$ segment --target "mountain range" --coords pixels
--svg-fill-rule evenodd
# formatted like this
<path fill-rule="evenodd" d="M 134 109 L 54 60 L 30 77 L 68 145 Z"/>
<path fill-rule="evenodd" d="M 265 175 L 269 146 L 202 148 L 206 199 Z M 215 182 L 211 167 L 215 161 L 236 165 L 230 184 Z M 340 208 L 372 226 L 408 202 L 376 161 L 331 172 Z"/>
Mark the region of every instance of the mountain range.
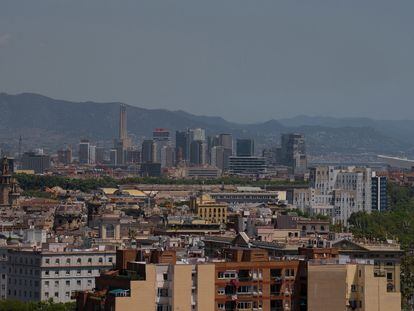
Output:
<path fill-rule="evenodd" d="M 231 133 L 236 137 L 253 137 L 260 147 L 277 145 L 281 133 L 298 132 L 305 133 L 309 152 L 316 155 L 335 153 L 358 154 L 374 154 L 378 153 L 399 154 L 414 154 L 414 120 L 377 120 L 366 118 L 341 118 L 300 116 L 287 119 L 271 120 L 262 123 L 244 124 L 227 121 L 220 117 L 200 116 L 181 111 L 172 111 L 161 109 L 148 109 L 127 105 L 127 115 L 128 131 L 135 140 L 151 137 L 153 128 L 166 128 L 172 131 L 188 128 L 200 127 L 206 129 L 208 134 Z M 83 138 L 109 145 L 117 135 L 120 103 L 74 102 L 56 99 L 33 93 L 25 93 L 14 95 L 0 93 L 0 148 L 16 151 L 20 135 L 22 137 L 24 150 L 41 147 L 54 151 L 66 144 L 75 145 Z"/>

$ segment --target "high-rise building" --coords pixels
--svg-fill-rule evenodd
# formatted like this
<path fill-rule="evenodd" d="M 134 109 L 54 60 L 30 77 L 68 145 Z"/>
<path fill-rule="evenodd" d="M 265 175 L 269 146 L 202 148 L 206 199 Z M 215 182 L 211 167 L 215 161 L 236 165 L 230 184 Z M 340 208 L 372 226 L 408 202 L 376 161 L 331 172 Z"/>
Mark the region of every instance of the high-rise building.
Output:
<path fill-rule="evenodd" d="M 98 147 L 98 145 L 95 149 L 96 154 L 95 158 L 95 162 L 98 164 L 103 164 L 105 161 L 105 148 L 103 147 Z"/>
<path fill-rule="evenodd" d="M 201 165 L 206 163 L 205 160 L 206 145 L 203 141 L 197 140 L 195 140 L 190 143 L 190 163 L 194 165 Z"/>
<path fill-rule="evenodd" d="M 211 153 L 211 165 L 212 165 L 218 168 L 223 171 L 227 171 L 229 168 L 229 159 L 232 154 L 231 155 L 231 150 L 226 148 L 223 146 L 216 146 L 212 148 Z"/>
<path fill-rule="evenodd" d="M 116 160 L 116 165 L 124 165 L 125 163 L 125 154 L 126 148 L 125 141 L 123 140 L 116 140 L 114 144 L 114 149 L 115 149 L 117 153 Z"/>
<path fill-rule="evenodd" d="M 206 140 L 206 134 L 205 129 L 200 128 L 196 128 L 194 129 L 190 129 L 190 138 L 193 142 L 195 140 L 205 142 Z"/>
<path fill-rule="evenodd" d="M 71 148 L 68 148 L 64 149 L 58 150 L 57 154 L 58 156 L 58 161 L 60 164 L 67 165 L 71 163 L 72 161 L 72 152 Z"/>
<path fill-rule="evenodd" d="M 282 134 L 281 139 L 281 148 L 280 157 L 281 155 L 280 163 L 291 168 L 294 173 L 304 173 L 307 168 L 307 160 L 305 139 L 304 134 L 291 133 L 289 134 Z"/>
<path fill-rule="evenodd" d="M 249 157 L 254 156 L 254 141 L 251 139 L 237 139 L 236 148 L 236 153 L 238 157 Z"/>
<path fill-rule="evenodd" d="M 190 135 L 188 130 L 184 130 L 186 131 L 176 131 L 176 135 L 175 139 L 176 143 L 176 154 L 177 162 L 186 161 L 190 160 L 189 159 L 189 155 Z"/>
<path fill-rule="evenodd" d="M 141 153 L 139 150 L 131 148 L 130 148 L 126 150 L 126 163 L 130 164 L 134 164 L 142 162 L 141 161 Z"/>
<path fill-rule="evenodd" d="M 161 167 L 164 168 L 170 168 L 174 166 L 175 162 L 175 150 L 172 146 L 168 145 L 165 145 L 161 150 Z"/>
<path fill-rule="evenodd" d="M 127 119 L 126 106 L 124 105 L 120 105 L 119 124 L 119 140 L 124 142 L 128 139 L 127 124 Z"/>
<path fill-rule="evenodd" d="M 89 164 L 95 164 L 96 162 L 96 146 L 92 145 L 90 145 L 89 148 Z"/>
<path fill-rule="evenodd" d="M 109 153 L 109 160 L 111 165 L 116 165 L 118 161 L 117 160 L 117 155 L 118 153 L 116 149 L 111 149 Z"/>
<path fill-rule="evenodd" d="M 87 140 L 81 140 L 80 144 L 79 142 L 79 147 L 78 160 L 80 164 L 89 164 L 90 156 L 90 142 Z"/>
<path fill-rule="evenodd" d="M 224 147 L 226 149 L 231 150 L 232 153 L 233 151 L 233 141 L 232 134 L 221 133 L 223 134 L 219 134 L 219 145 Z"/>
<path fill-rule="evenodd" d="M 43 173 L 50 168 L 50 158 L 48 155 L 42 154 L 38 154 L 34 152 L 27 152 L 23 154 L 21 161 L 22 169 L 25 170 L 32 170 L 37 174 L 41 174 Z"/>
<path fill-rule="evenodd" d="M 381 211 L 386 211 L 388 208 L 388 204 L 387 183 L 387 177 L 385 176 L 378 176 L 374 173 L 371 180 L 372 180 L 372 191 L 371 189 L 372 197 L 372 210 Z"/>
<path fill-rule="evenodd" d="M 142 163 L 151 163 L 155 162 L 154 159 L 155 155 L 154 157 L 154 141 L 152 140 L 144 140 L 142 144 L 141 157 L 142 155 Z"/>
<path fill-rule="evenodd" d="M 169 146 L 171 145 L 170 134 L 171 133 L 167 130 L 162 128 L 158 128 L 153 131 L 153 140 L 155 147 L 155 152 L 154 156 L 155 156 L 154 162 L 159 163 L 161 163 L 162 151 L 164 147 Z"/>
<path fill-rule="evenodd" d="M 131 143 L 130 140 L 128 136 L 127 125 L 127 116 L 126 105 L 120 105 L 119 122 L 119 137 L 114 142 L 114 149 L 117 149 L 116 165 L 124 165 L 125 163 L 125 156 L 126 158 L 125 151 L 130 147 Z"/>

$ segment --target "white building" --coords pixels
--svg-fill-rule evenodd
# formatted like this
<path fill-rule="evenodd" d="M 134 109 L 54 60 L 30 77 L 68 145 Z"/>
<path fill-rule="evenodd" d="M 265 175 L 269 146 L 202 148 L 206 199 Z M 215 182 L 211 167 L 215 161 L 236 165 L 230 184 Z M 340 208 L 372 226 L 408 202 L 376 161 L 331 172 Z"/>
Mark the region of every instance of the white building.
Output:
<path fill-rule="evenodd" d="M 313 214 L 321 213 L 333 217 L 334 221 L 338 221 L 345 225 L 348 219 L 353 212 L 363 211 L 370 213 L 372 208 L 371 199 L 371 177 L 372 173 L 370 168 L 360 168 L 356 167 L 336 168 L 332 166 L 319 166 L 310 169 L 310 189 L 295 189 L 294 193 L 293 202 L 299 209 L 305 210 Z"/>
<path fill-rule="evenodd" d="M 24 301 L 37 301 L 53 299 L 54 302 L 70 302 L 73 291 L 86 290 L 92 290 L 95 286 L 95 277 L 99 276 L 101 270 L 106 270 L 112 268 L 116 258 L 116 253 L 114 250 L 96 249 L 66 250 L 60 245 L 57 247 L 51 247 L 47 250 L 33 250 L 32 248 L 0 247 L 0 298 Z"/>

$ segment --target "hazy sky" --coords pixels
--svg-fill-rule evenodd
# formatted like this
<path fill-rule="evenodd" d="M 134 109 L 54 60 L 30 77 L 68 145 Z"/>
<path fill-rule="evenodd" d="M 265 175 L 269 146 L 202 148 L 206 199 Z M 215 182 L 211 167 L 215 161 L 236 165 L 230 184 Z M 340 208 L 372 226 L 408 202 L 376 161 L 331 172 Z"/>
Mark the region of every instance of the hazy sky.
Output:
<path fill-rule="evenodd" d="M 366 116 L 378 118 L 414 118 L 414 1 L 386 0 L 285 0 L 187 0 L 151 0 L 145 1 L 110 0 L 49 0 L 0 0 L 0 91 L 12 93 L 35 92 L 57 98 L 72 100 L 119 101 L 147 108 L 181 109 L 197 114 L 220 115 L 230 120 L 248 122 L 293 116 L 300 114 L 340 116 Z"/>

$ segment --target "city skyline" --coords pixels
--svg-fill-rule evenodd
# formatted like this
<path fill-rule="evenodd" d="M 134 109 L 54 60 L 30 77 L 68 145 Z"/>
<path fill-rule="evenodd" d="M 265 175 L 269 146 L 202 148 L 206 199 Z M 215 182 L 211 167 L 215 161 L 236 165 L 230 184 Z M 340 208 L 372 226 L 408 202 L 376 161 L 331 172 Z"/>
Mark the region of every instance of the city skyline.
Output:
<path fill-rule="evenodd" d="M 393 2 L 379 1 L 328 3 L 318 1 L 311 3 L 264 1 L 255 6 L 246 1 L 211 1 L 202 4 L 184 0 L 168 4 L 156 1 L 127 2 L 123 5 L 91 1 L 84 3 L 75 1 L 63 4 L 42 0 L 35 3 L 28 1 L 7 2 L 0 14 L 0 61 L 2 68 L 0 79 L 2 90 L 11 93 L 34 92 L 75 101 L 91 100 L 103 102 L 118 101 L 147 108 L 179 109 L 202 115 L 220 115 L 231 121 L 254 122 L 305 114 L 344 117 L 367 116 L 379 119 L 414 119 L 414 112 L 411 106 L 413 95 L 411 88 L 414 70 L 411 60 L 414 44 L 411 36 L 413 3 L 404 1 Z"/>

